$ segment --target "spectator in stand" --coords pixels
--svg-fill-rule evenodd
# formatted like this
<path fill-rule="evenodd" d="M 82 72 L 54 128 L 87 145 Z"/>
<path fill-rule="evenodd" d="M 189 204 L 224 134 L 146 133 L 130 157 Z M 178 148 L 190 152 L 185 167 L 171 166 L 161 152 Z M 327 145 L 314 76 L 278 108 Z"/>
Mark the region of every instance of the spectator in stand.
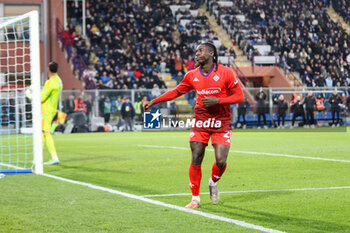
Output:
<path fill-rule="evenodd" d="M 193 60 L 191 55 L 189 55 L 188 58 L 187 63 L 186 61 L 185 66 L 187 70 L 188 71 L 193 70 L 195 67 L 195 62 Z"/>
<path fill-rule="evenodd" d="M 341 104 L 345 104 L 347 99 L 346 95 L 344 94 L 346 93 L 342 93 L 340 97 L 341 99 Z"/>
<path fill-rule="evenodd" d="M 332 127 L 339 126 L 340 122 L 340 108 L 339 104 L 343 103 L 342 102 L 340 97 L 337 92 L 338 91 L 334 91 L 332 95 L 330 97 L 328 102 L 329 102 L 331 106 L 332 120 L 332 124 L 331 122 Z M 337 120 L 335 120 L 335 115 L 337 115 Z"/>
<path fill-rule="evenodd" d="M 242 128 L 245 129 L 246 127 L 246 112 L 249 105 L 249 104 L 246 98 L 245 97 L 244 101 L 238 104 L 238 113 L 236 125 L 237 128 L 239 123 L 240 123 Z M 242 115 L 242 124 L 240 120 L 240 119 Z"/>
<path fill-rule="evenodd" d="M 78 3 L 77 5 L 75 1 L 73 1 L 69 4 L 71 5 L 66 9 L 69 11 L 67 11 L 70 22 L 74 25 L 76 25 L 77 21 L 77 19 L 79 19 L 80 18 L 82 14 L 81 9 L 83 8 L 79 8 Z"/>
<path fill-rule="evenodd" d="M 98 101 L 99 115 L 101 117 L 105 116 L 104 115 L 104 106 L 105 98 L 104 94 L 101 94 L 101 95 Z"/>
<path fill-rule="evenodd" d="M 324 98 L 323 98 L 322 94 L 318 94 L 317 98 L 316 99 L 316 108 L 318 112 L 321 112 L 325 110 Z"/>
<path fill-rule="evenodd" d="M 82 96 L 80 97 L 79 98 L 77 102 L 77 105 L 75 111 L 77 112 L 81 112 L 85 114 L 86 114 L 87 110 L 87 107 L 85 103 L 84 104 L 84 100 Z"/>
<path fill-rule="evenodd" d="M 289 103 L 291 104 L 291 109 L 293 113 L 292 124 L 291 128 L 295 127 L 294 126 L 295 121 L 297 117 L 301 116 L 303 121 L 302 125 L 306 124 L 305 123 L 305 117 L 304 106 L 303 108 L 304 103 L 301 100 L 301 96 L 298 95 L 296 98 L 296 100 L 293 104 L 293 102 Z"/>
<path fill-rule="evenodd" d="M 217 7 L 218 13 L 217 17 L 226 20 L 228 26 L 233 32 L 233 39 L 238 42 L 237 44 L 245 53 L 249 58 L 254 50 L 253 46 L 256 42 L 261 43 L 267 42 L 280 57 L 280 63 L 283 69 L 290 69 L 301 73 L 301 78 L 304 75 L 306 66 L 309 75 L 304 82 L 307 86 L 316 86 L 320 87 L 325 85 L 324 81 L 328 76 L 325 74 L 330 73 L 335 85 L 339 81 L 341 86 L 344 86 L 344 79 L 341 74 L 341 69 L 346 70 L 349 74 L 350 68 L 350 51 L 348 45 L 350 45 L 350 38 L 339 23 L 332 20 L 325 9 L 330 1 L 316 1 L 312 0 L 298 1 L 277 1 L 273 0 L 261 1 L 248 1 L 246 4 L 242 5 L 240 0 L 233 0 L 233 7 L 220 6 L 215 2 L 208 3 L 209 12 L 213 12 L 213 7 Z M 333 6 L 338 11 L 348 20 L 350 20 L 350 2 L 346 0 L 331 1 Z M 244 15 L 245 19 L 242 23 L 232 15 Z"/>
<path fill-rule="evenodd" d="M 109 76 L 108 78 L 107 73 L 106 71 L 103 71 L 103 75 L 100 77 L 99 84 L 99 88 L 102 89 L 108 89 L 110 88 L 106 85 L 110 82 Z"/>
<path fill-rule="evenodd" d="M 174 60 L 174 68 L 175 72 L 179 72 L 183 70 L 183 60 L 179 54 L 178 54 Z"/>
<path fill-rule="evenodd" d="M 335 0 L 330 2 L 332 2 L 332 5 L 336 12 L 338 12 L 349 25 L 350 21 L 350 2 L 346 0 Z"/>
<path fill-rule="evenodd" d="M 350 116 L 350 95 L 349 95 L 345 103 L 346 108 L 348 113 L 348 116 Z"/>
<path fill-rule="evenodd" d="M 121 119 L 121 110 L 122 106 L 125 101 L 126 100 L 122 99 L 119 95 L 115 101 L 115 110 L 116 120 L 118 123 Z"/>
<path fill-rule="evenodd" d="M 330 75 L 329 75 L 326 80 L 326 86 L 329 87 L 333 87 L 333 81 Z"/>
<path fill-rule="evenodd" d="M 152 98 L 154 98 L 161 95 L 161 92 L 158 85 L 156 84 L 155 83 L 151 92 Z"/>
<path fill-rule="evenodd" d="M 317 88 L 318 87 L 324 87 L 325 85 L 325 81 L 323 77 L 321 76 L 323 75 L 316 75 L 316 77 L 314 81 Z"/>
<path fill-rule="evenodd" d="M 307 127 L 311 127 L 314 128 L 315 126 L 314 112 L 315 110 L 316 104 L 316 100 L 311 90 L 310 92 L 309 90 L 308 95 L 304 100 L 306 112 L 306 121 Z"/>
<path fill-rule="evenodd" d="M 175 79 L 176 79 L 178 85 L 182 80 L 183 78 L 183 76 L 182 72 L 178 72 Z"/>
<path fill-rule="evenodd" d="M 284 128 L 285 123 L 286 111 L 288 110 L 288 106 L 287 102 L 284 97 L 284 95 L 280 95 L 278 99 L 279 100 L 275 99 L 275 101 L 277 104 L 277 119 L 278 125 L 277 123 L 277 128 Z M 282 120 L 282 126 L 281 123 L 281 118 Z"/>
<path fill-rule="evenodd" d="M 142 122 L 143 108 L 142 98 L 138 97 L 134 104 L 134 105 L 136 120 L 140 122 Z"/>
<path fill-rule="evenodd" d="M 159 77 L 158 81 L 158 85 L 160 88 L 161 89 L 166 89 L 167 87 L 165 83 L 166 82 L 164 82 L 162 77 Z"/>
<path fill-rule="evenodd" d="M 173 118 L 174 121 L 179 120 L 177 119 L 178 115 L 178 107 L 175 102 L 171 102 L 170 107 L 170 115 L 174 117 Z"/>
<path fill-rule="evenodd" d="M 111 108 L 112 108 L 110 99 L 108 98 L 110 97 L 106 97 L 104 100 L 103 111 L 103 118 L 104 116 L 105 123 L 109 123 L 111 112 Z"/>
<path fill-rule="evenodd" d="M 87 121 L 89 124 L 91 117 L 92 108 L 91 101 L 91 97 L 90 95 L 86 95 L 84 101 L 84 102 L 86 106 L 86 111 Z"/>
<path fill-rule="evenodd" d="M 259 130 L 260 128 L 260 122 L 262 116 L 263 118 L 263 126 L 265 129 L 267 128 L 266 123 L 266 105 L 265 101 L 267 96 L 266 96 L 265 92 L 264 92 L 262 87 L 260 87 L 260 89 L 255 98 L 257 102 L 257 113 L 258 121 L 257 126 Z"/>
<path fill-rule="evenodd" d="M 65 113 L 69 114 L 68 115 L 74 112 L 75 110 L 75 104 L 74 97 L 73 95 L 69 95 L 68 99 L 66 99 L 66 101 L 64 103 L 64 109 Z"/>
<path fill-rule="evenodd" d="M 134 121 L 135 111 L 133 106 L 128 97 L 127 97 L 125 102 L 122 105 L 121 110 L 122 118 L 124 119 L 125 123 L 125 131 L 133 131 L 134 125 Z"/>

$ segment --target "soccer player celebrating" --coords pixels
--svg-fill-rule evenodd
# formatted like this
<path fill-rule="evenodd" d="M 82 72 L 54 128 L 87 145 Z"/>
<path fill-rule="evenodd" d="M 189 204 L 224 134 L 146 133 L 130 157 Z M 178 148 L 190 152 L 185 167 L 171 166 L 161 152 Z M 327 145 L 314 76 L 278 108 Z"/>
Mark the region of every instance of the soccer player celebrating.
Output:
<path fill-rule="evenodd" d="M 204 156 L 206 147 L 210 137 L 215 153 L 215 162 L 212 167 L 212 173 L 209 182 L 210 197 L 213 204 L 217 204 L 219 200 L 219 196 L 217 184 L 226 168 L 226 161 L 229 151 L 231 140 L 231 121 L 230 104 L 236 104 L 244 101 L 244 95 L 232 69 L 218 64 L 218 57 L 216 47 L 210 43 L 202 43 L 197 47 L 195 58 L 199 67 L 187 73 L 179 85 L 173 90 L 167 92 L 152 101 L 145 104 L 145 110 L 149 109 L 154 105 L 161 102 L 172 100 L 194 89 L 197 94 L 197 99 L 194 111 L 195 115 L 194 117 L 196 121 L 203 121 L 211 120 L 220 121 L 222 124 L 216 124 L 212 127 L 202 127 L 198 124 L 191 128 L 190 139 L 190 144 L 192 155 L 189 171 L 190 187 L 192 194 L 192 201 L 185 208 L 197 208 L 200 203 L 199 193 L 201 178 L 201 166 Z"/>
<path fill-rule="evenodd" d="M 52 121 L 56 114 L 57 110 L 58 101 L 63 87 L 62 82 L 60 78 L 57 73 L 58 68 L 58 64 L 55 62 L 50 62 L 48 66 L 49 70 L 49 79 L 45 83 L 43 91 L 41 93 L 41 103 L 42 125 L 43 139 L 43 143 L 45 143 L 52 158 L 52 159 L 44 164 L 49 165 L 55 165 L 59 164 L 59 160 L 56 151 L 53 139 L 51 133 L 50 133 Z M 32 99 L 32 96 L 29 90 L 26 93 L 27 98 Z"/>

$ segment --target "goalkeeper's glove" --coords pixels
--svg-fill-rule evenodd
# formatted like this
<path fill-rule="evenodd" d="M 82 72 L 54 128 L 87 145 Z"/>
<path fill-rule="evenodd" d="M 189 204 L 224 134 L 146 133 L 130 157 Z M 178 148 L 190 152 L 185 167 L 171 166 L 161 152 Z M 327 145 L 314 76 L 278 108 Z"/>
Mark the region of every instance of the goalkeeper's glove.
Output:
<path fill-rule="evenodd" d="M 30 87 L 26 89 L 28 90 L 25 91 L 25 95 L 28 99 L 32 100 L 32 86 L 28 86 Z"/>

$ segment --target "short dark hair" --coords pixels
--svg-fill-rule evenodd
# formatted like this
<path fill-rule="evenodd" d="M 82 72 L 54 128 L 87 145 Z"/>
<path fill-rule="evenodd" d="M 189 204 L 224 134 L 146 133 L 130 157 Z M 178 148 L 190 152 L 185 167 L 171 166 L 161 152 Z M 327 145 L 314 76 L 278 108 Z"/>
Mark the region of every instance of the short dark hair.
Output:
<path fill-rule="evenodd" d="M 216 47 L 213 43 L 209 42 L 205 42 L 205 43 L 200 44 L 203 45 L 207 47 L 208 47 L 210 52 L 214 52 L 213 61 L 215 65 L 214 71 L 218 70 L 217 69 L 218 63 L 218 55 Z"/>
<path fill-rule="evenodd" d="M 49 66 L 49 68 L 50 72 L 55 73 L 57 73 L 58 67 L 58 63 L 54 62 L 50 62 L 48 66 Z"/>

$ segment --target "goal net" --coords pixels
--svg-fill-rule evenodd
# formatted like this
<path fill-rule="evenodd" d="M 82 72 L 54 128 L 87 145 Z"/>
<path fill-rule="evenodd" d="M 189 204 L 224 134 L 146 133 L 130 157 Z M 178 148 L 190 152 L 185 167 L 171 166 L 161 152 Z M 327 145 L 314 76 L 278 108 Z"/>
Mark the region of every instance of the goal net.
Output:
<path fill-rule="evenodd" d="M 42 156 L 41 121 L 40 80 L 39 30 L 38 12 L 33 11 L 26 14 L 19 16 L 7 18 L 0 18 L 0 120 L 0 173 L 12 174 L 29 173 L 35 172 L 38 173 L 43 173 Z M 25 98 L 25 90 L 31 86 L 33 95 L 32 102 Z"/>

